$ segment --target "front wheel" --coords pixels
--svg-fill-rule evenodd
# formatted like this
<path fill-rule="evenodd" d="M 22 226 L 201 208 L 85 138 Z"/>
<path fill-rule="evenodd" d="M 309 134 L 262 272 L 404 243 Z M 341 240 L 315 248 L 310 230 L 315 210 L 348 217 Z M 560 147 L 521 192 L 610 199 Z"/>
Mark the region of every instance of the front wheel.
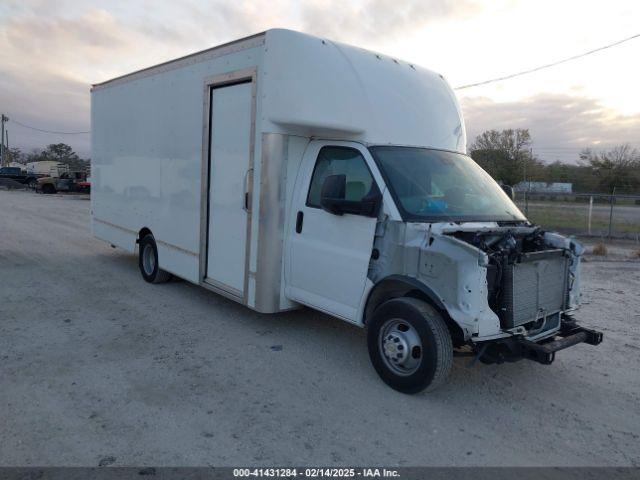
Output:
<path fill-rule="evenodd" d="M 387 301 L 376 309 L 369 323 L 367 336 L 370 359 L 375 369 L 384 382 L 393 388 L 404 393 L 416 393 L 425 389 L 434 390 L 445 381 L 449 374 L 452 366 L 453 352 L 451 337 L 446 324 L 440 313 L 424 301 L 413 298 L 403 297 Z"/>
<path fill-rule="evenodd" d="M 45 194 L 54 194 L 56 193 L 56 189 L 54 185 L 50 184 L 47 183 L 47 184 L 42 185 L 41 191 Z"/>
<path fill-rule="evenodd" d="M 150 283 L 163 283 L 168 281 L 173 277 L 170 273 L 163 270 L 159 267 L 157 246 L 153 235 L 147 234 L 139 241 L 139 268 L 144 280 Z"/>

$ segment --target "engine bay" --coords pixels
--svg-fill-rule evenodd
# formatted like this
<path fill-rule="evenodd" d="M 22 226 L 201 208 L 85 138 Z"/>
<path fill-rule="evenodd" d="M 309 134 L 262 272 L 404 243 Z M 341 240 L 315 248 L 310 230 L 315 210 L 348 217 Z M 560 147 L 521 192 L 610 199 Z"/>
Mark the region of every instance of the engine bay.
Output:
<path fill-rule="evenodd" d="M 522 326 L 530 333 L 548 331 L 560 325 L 561 312 L 567 309 L 570 271 L 569 273 L 570 258 L 567 250 L 546 243 L 544 230 L 537 228 L 526 230 L 519 229 L 475 232 L 463 231 L 451 233 L 455 238 L 464 241 L 486 253 L 488 258 L 487 275 L 488 304 L 499 318 L 502 329 L 511 329 Z"/>

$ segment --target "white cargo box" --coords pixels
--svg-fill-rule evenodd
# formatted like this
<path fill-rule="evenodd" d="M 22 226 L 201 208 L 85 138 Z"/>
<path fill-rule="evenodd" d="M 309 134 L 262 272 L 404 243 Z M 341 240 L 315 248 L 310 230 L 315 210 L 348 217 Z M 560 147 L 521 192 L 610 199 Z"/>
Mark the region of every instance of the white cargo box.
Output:
<path fill-rule="evenodd" d="M 133 252 L 142 233 L 153 232 L 162 269 L 223 294 L 261 312 L 274 312 L 296 306 L 285 292 L 285 231 L 290 228 L 293 190 L 305 151 L 314 139 L 383 144 L 426 146 L 464 152 L 466 139 L 460 113 L 453 94 L 441 76 L 405 62 L 346 45 L 286 30 L 272 30 L 95 85 L 92 89 L 92 227 L 95 236 Z M 352 321 L 358 306 L 330 312 Z M 370 247 L 357 267 L 365 280 Z M 376 228 L 370 221 L 366 228 Z"/>

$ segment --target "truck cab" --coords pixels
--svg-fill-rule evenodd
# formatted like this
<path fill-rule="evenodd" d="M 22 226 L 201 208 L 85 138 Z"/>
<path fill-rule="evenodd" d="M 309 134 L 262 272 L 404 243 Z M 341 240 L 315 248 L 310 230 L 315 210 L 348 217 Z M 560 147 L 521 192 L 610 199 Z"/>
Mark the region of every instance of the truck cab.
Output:
<path fill-rule="evenodd" d="M 308 144 L 297 180 L 289 222 L 286 267 L 286 294 L 293 300 L 369 329 L 369 351 L 374 365 L 383 379 L 397 390 L 412 392 L 427 387 L 435 388 L 446 376 L 454 349 L 465 349 L 486 364 L 528 358 L 547 365 L 553 361 L 556 351 L 581 342 L 598 344 L 602 334 L 576 326 L 574 315 L 580 296 L 579 262 L 583 249 L 577 241 L 545 231 L 529 222 L 505 192 L 483 169 L 463 153 L 430 148 L 382 145 L 316 139 Z"/>
<path fill-rule="evenodd" d="M 36 176 L 25 171 L 19 167 L 0 167 L 0 178 L 4 178 L 16 181 L 16 182 L 27 185 L 32 188 L 36 188 L 35 187 L 37 180 Z"/>

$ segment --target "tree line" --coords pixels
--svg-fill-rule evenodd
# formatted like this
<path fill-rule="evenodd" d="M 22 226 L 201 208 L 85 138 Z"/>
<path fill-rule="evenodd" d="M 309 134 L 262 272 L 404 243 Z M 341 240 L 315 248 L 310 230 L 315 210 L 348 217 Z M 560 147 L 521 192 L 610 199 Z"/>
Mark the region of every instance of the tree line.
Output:
<path fill-rule="evenodd" d="M 28 153 L 24 153 L 18 148 L 10 148 L 5 152 L 8 162 L 14 162 L 26 165 L 27 163 L 43 161 L 54 161 L 68 165 L 71 170 L 82 170 L 90 165 L 90 160 L 81 158 L 69 145 L 62 143 L 48 145 L 45 149 L 35 149 Z"/>
<path fill-rule="evenodd" d="M 498 181 L 508 185 L 514 185 L 522 181 L 550 182 L 564 182 L 573 184 L 573 191 L 577 193 L 612 193 L 614 189 L 618 193 L 640 194 L 640 151 L 627 144 L 620 145 L 606 151 L 596 152 L 588 148 L 581 151 L 575 164 L 559 162 L 545 163 L 531 153 L 531 136 L 528 129 L 507 129 L 502 131 L 492 130 L 486 131 L 477 136 L 470 146 L 469 151 L 472 158 Z"/>
<path fill-rule="evenodd" d="M 640 193 L 640 151 L 627 144 L 620 145 L 606 151 L 596 152 L 588 148 L 580 152 L 575 164 L 559 162 L 545 163 L 531 153 L 532 138 L 528 129 L 508 129 L 504 130 L 487 130 L 477 136 L 470 146 L 469 151 L 472 158 L 496 180 L 507 185 L 515 185 L 522 181 L 573 183 L 573 192 L 582 193 L 611 193 L 615 187 L 616 193 L 625 193 L 636 194 Z M 45 149 L 36 149 L 26 154 L 17 148 L 11 148 L 6 152 L 9 162 L 25 163 L 41 161 L 56 161 L 68 165 L 73 171 L 89 167 L 90 160 L 80 158 L 69 145 L 62 143 L 48 145 Z"/>

